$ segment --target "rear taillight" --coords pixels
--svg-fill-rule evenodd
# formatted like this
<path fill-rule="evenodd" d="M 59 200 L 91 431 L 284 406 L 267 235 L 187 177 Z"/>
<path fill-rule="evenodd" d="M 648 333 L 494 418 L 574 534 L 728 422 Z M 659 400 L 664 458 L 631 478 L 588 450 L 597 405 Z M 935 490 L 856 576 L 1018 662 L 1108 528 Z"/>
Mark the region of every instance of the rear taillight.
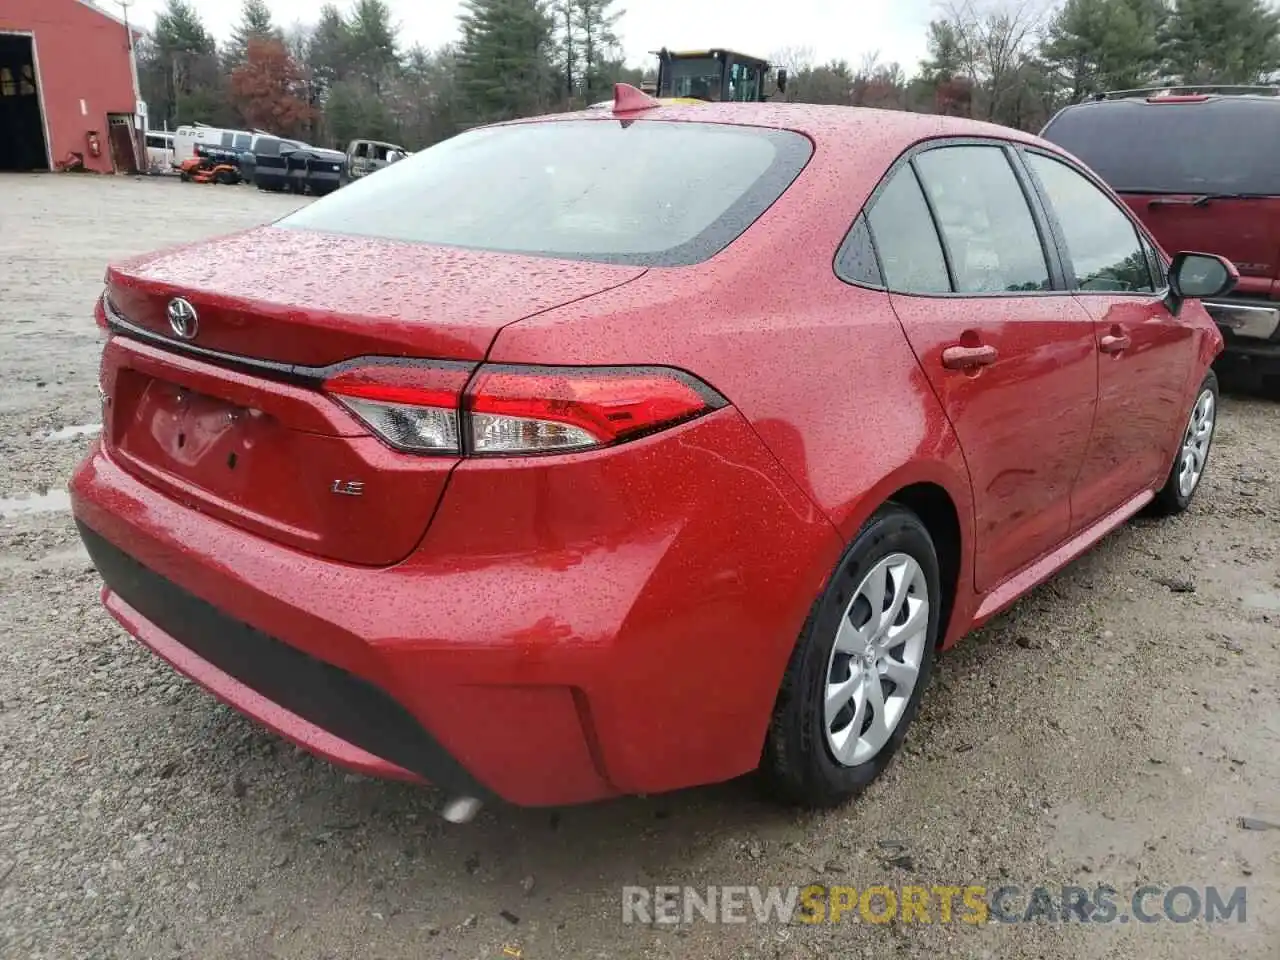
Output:
<path fill-rule="evenodd" d="M 464 405 L 469 427 L 470 453 L 483 454 L 536 453 L 610 445 L 687 420 L 724 404 L 724 400 L 700 382 L 678 371 L 647 368 L 534 368 L 510 366 L 484 366 L 477 373 L 467 390 Z"/>
<path fill-rule="evenodd" d="M 349 368 L 327 379 L 322 387 L 392 446 L 401 450 L 420 453 L 459 453 L 459 398 L 471 371 L 470 365 L 449 365 L 429 366 L 387 363 Z"/>
<path fill-rule="evenodd" d="M 620 443 L 679 423 L 727 405 L 726 399 L 692 376 L 670 368 L 638 367 L 583 368 L 482 365 L 470 379 L 464 365 L 377 364 L 351 368 L 327 379 L 322 387 L 392 446 L 408 452 L 506 456 L 586 450 Z"/>

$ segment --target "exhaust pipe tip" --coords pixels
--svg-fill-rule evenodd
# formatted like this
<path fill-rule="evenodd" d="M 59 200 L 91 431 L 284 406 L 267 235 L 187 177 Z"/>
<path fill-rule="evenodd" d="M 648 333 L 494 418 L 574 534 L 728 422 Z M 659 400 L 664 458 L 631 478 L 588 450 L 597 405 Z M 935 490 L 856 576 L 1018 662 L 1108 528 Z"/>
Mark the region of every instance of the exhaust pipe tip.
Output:
<path fill-rule="evenodd" d="M 451 799 L 446 803 L 441 812 L 442 817 L 448 822 L 456 824 L 464 824 L 472 821 L 482 806 L 482 801 L 476 797 L 463 796 Z"/>

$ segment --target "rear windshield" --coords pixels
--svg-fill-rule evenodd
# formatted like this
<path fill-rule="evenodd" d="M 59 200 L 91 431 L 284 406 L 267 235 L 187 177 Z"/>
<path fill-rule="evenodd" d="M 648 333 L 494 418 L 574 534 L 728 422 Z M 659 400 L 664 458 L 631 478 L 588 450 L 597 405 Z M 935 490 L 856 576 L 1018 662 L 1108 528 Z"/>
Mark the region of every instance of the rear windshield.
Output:
<path fill-rule="evenodd" d="M 1118 192 L 1149 193 L 1280 195 L 1280 101 L 1228 98 L 1195 103 L 1153 104 L 1142 101 L 1109 101 L 1064 109 L 1044 130 L 1042 136 L 1081 158 Z"/>
<path fill-rule="evenodd" d="M 785 191 L 810 157 L 810 140 L 789 131 L 714 124 L 604 120 L 539 122 L 472 130 L 386 167 L 282 219 L 278 226 L 487 250 L 636 265 L 675 266 L 702 262 L 732 242 Z"/>

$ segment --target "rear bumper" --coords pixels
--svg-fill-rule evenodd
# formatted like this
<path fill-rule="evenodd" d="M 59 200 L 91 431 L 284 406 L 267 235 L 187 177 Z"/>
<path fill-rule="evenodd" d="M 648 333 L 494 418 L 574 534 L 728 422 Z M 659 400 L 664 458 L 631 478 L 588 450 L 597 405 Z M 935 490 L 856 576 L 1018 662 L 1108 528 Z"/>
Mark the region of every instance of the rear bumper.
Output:
<path fill-rule="evenodd" d="M 95 565 L 104 577 L 103 604 L 131 634 L 185 675 L 285 737 L 348 768 L 372 775 L 407 780 L 425 780 L 457 792 L 477 796 L 483 788 L 397 703 L 372 684 L 245 625 L 146 568 L 80 522 L 77 528 Z"/>
<path fill-rule="evenodd" d="M 137 639 L 226 702 L 304 747 L 349 768 L 371 774 L 432 782 L 456 792 L 530 805 L 582 802 L 618 794 L 655 792 L 734 777 L 755 767 L 784 665 L 814 596 L 842 548 L 835 531 L 801 494 L 734 410 L 729 409 L 621 449 L 508 467 L 496 460 L 459 466 L 424 542 L 410 559 L 390 568 L 357 567 L 299 553 L 192 510 L 142 484 L 96 444 L 71 482 L 73 508 L 87 546 L 106 582 L 103 601 Z"/>

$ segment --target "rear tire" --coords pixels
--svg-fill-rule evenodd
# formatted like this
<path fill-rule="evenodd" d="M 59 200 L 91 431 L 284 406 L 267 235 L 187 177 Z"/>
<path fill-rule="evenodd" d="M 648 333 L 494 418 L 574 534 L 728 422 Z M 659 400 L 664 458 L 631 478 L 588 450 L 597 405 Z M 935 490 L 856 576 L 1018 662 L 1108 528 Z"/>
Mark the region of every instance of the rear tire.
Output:
<path fill-rule="evenodd" d="M 785 802 L 815 808 L 837 807 L 860 793 L 886 769 L 904 739 L 930 679 L 943 604 L 937 555 L 931 536 L 919 517 L 903 507 L 888 503 L 869 519 L 844 555 L 805 624 L 784 675 L 759 768 L 768 791 Z M 882 598 L 880 611 L 874 609 L 874 598 Z"/>
<path fill-rule="evenodd" d="M 1218 376 L 1210 369 L 1196 392 L 1191 411 L 1184 425 L 1174 461 L 1164 484 L 1157 494 L 1152 506 L 1153 512 L 1160 515 L 1173 515 L 1186 511 L 1203 479 L 1216 427 L 1219 393 Z"/>

